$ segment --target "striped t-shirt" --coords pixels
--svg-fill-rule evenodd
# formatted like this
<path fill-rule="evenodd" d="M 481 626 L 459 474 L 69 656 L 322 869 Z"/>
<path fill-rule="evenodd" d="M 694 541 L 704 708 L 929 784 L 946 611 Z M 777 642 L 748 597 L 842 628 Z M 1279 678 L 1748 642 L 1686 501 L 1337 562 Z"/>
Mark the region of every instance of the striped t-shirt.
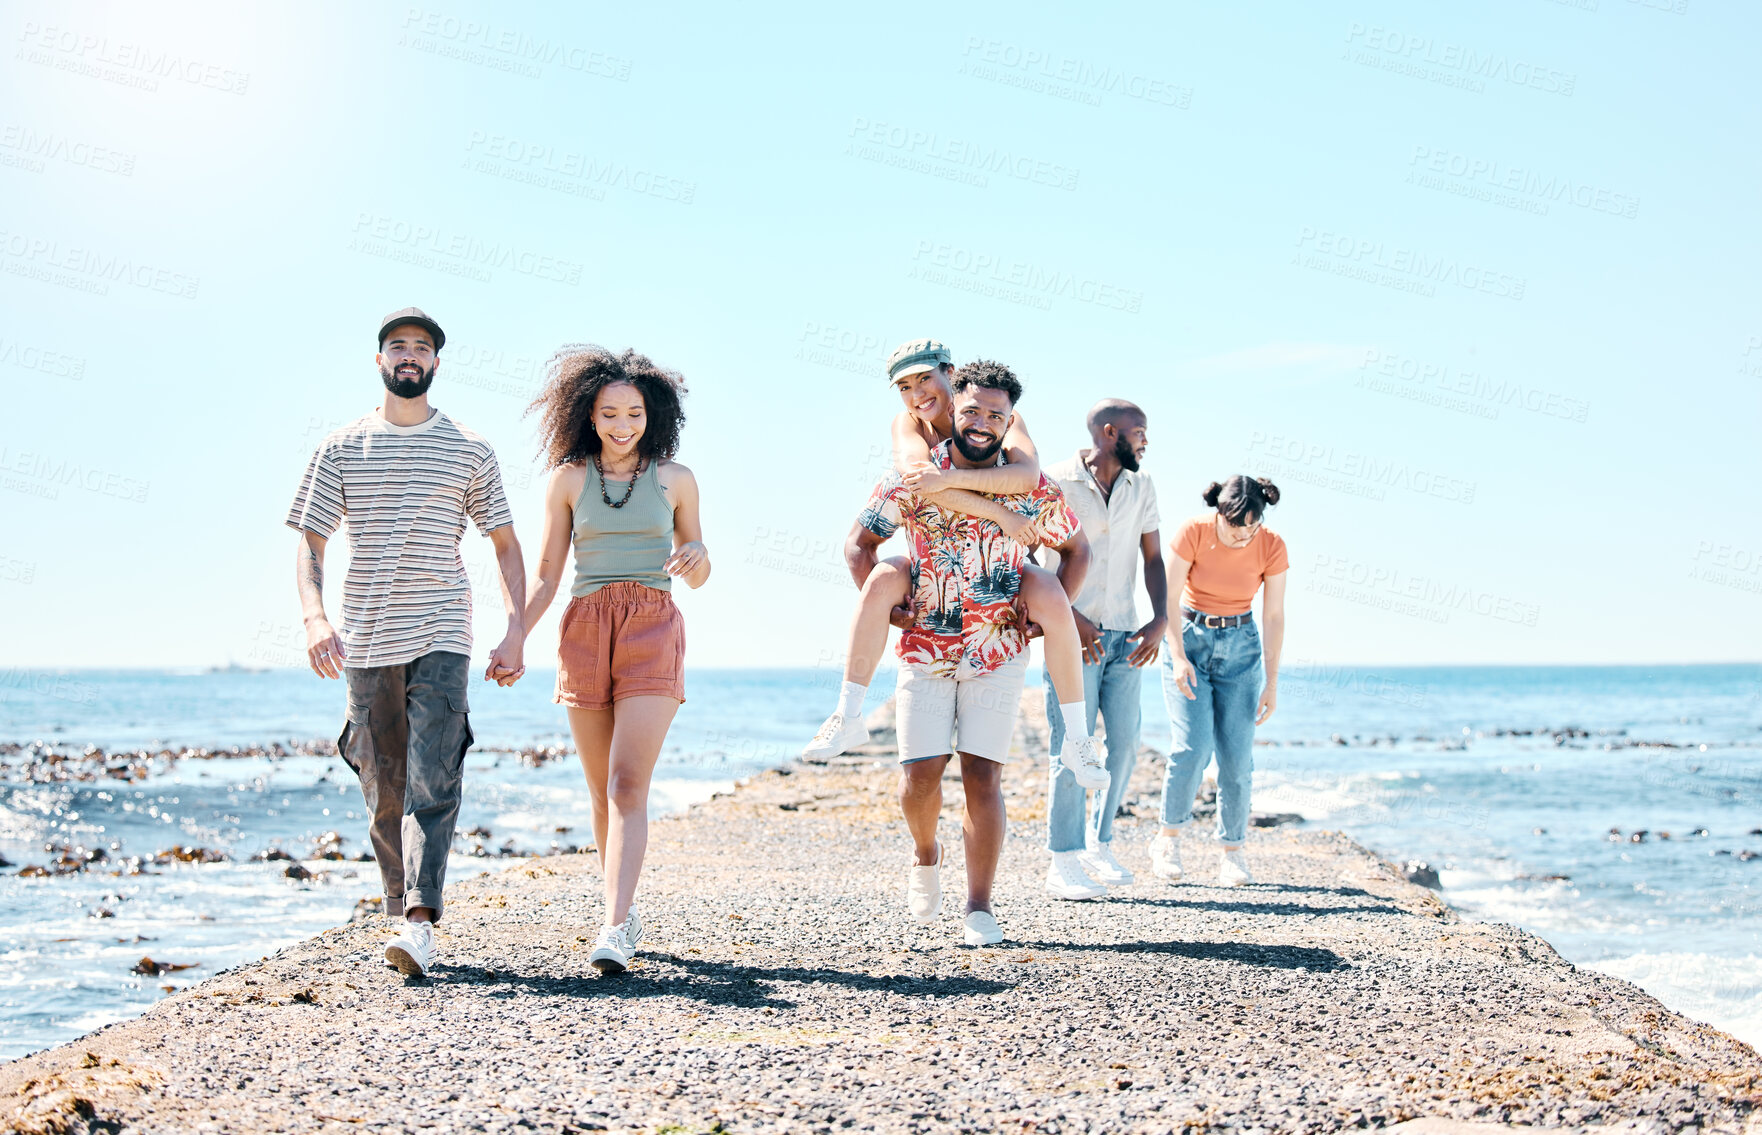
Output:
<path fill-rule="evenodd" d="M 512 522 L 493 450 L 489 443 L 437 410 L 423 424 L 394 426 L 375 411 L 329 434 L 311 458 L 285 523 L 329 539 L 347 516 L 351 559 L 344 584 L 341 638 L 349 667 L 400 665 L 432 651 L 471 652 L 471 586 L 459 550 L 467 515 L 484 535 Z"/>

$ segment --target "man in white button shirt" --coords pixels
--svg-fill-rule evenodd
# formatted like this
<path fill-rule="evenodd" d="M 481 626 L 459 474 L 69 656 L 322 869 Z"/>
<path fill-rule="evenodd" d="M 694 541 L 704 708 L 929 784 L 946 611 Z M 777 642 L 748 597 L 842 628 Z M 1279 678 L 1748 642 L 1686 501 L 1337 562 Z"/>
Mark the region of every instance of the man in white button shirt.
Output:
<path fill-rule="evenodd" d="M 1153 482 L 1139 467 L 1148 443 L 1145 412 L 1131 402 L 1108 398 L 1092 408 L 1086 419 L 1093 446 L 1045 470 L 1063 491 L 1090 540 L 1092 558 L 1083 587 L 1072 603 L 1083 652 L 1087 726 L 1093 734 L 1098 714 L 1106 723 L 1105 751 L 1110 784 L 1089 807 L 1086 792 L 1056 758 L 1051 765 L 1048 848 L 1052 853 L 1046 888 L 1059 898 L 1082 899 L 1104 896 L 1107 885 L 1128 886 L 1134 879 L 1111 851 L 1112 822 L 1135 766 L 1140 734 L 1143 669 L 1156 661 L 1167 624 L 1167 584 L 1158 531 L 1160 521 Z M 1050 686 L 1047 693 L 1053 756 L 1061 754 L 1065 728 Z M 1153 613 L 1149 623 L 1139 624 L 1135 596 L 1139 558 Z"/>

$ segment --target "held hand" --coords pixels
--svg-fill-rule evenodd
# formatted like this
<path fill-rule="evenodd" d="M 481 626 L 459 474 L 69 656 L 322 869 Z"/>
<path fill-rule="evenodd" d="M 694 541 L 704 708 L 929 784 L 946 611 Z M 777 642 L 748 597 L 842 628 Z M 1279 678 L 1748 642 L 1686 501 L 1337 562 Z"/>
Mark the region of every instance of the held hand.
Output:
<path fill-rule="evenodd" d="M 708 562 L 707 549 L 701 541 L 690 541 L 680 545 L 664 563 L 663 568 L 670 576 L 686 577 Z"/>
<path fill-rule="evenodd" d="M 1255 721 L 1256 725 L 1262 724 L 1270 718 L 1276 709 L 1277 697 L 1277 691 L 1276 684 L 1269 683 L 1265 688 L 1260 698 L 1256 713 Z"/>
<path fill-rule="evenodd" d="M 1129 657 L 1129 662 L 1134 667 L 1144 667 L 1155 663 L 1159 655 L 1161 641 L 1167 630 L 1167 618 L 1154 618 L 1135 633 L 1127 637 L 1127 642 L 1137 644 Z"/>
<path fill-rule="evenodd" d="M 1082 659 L 1085 664 L 1098 664 L 1103 660 L 1104 650 L 1101 640 L 1101 629 L 1081 613 L 1072 609 L 1080 642 Z"/>
<path fill-rule="evenodd" d="M 1174 657 L 1173 662 L 1174 675 L 1176 688 L 1189 700 L 1196 700 L 1196 672 L 1190 661 L 1182 654 Z"/>
<path fill-rule="evenodd" d="M 915 624 L 915 616 L 911 606 L 907 604 L 893 607 L 890 612 L 889 621 L 891 625 L 902 630 L 910 630 Z"/>
<path fill-rule="evenodd" d="M 1005 536 L 1017 542 L 1025 545 L 1029 543 L 1028 534 L 1034 519 L 1011 510 L 1006 510 L 1009 515 L 1008 521 L 999 525 Z"/>
<path fill-rule="evenodd" d="M 512 686 L 525 672 L 523 661 L 523 646 L 524 636 L 510 632 L 498 646 L 492 650 L 484 676 L 486 681 L 494 681 L 502 687 Z"/>
<path fill-rule="evenodd" d="M 1024 621 L 1024 631 L 1027 639 L 1031 640 L 1037 638 L 1042 637 L 1044 633 L 1043 627 L 1038 623 L 1029 619 Z"/>
<path fill-rule="evenodd" d="M 341 678 L 346 657 L 343 645 L 328 620 L 321 617 L 307 623 L 308 655 L 309 665 L 315 673 L 324 678 Z"/>
<path fill-rule="evenodd" d="M 951 487 L 947 472 L 939 467 L 928 464 L 918 464 L 902 474 L 902 481 L 910 491 L 920 494 L 933 494 Z"/>

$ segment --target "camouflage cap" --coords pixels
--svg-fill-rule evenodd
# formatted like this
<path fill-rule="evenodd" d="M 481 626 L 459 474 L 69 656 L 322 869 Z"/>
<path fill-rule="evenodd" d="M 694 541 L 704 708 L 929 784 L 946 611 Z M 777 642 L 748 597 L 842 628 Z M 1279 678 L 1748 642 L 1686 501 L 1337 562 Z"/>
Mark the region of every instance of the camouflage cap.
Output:
<path fill-rule="evenodd" d="M 937 340 L 925 338 L 908 341 L 896 347 L 887 359 L 887 375 L 890 381 L 906 376 L 930 371 L 952 363 L 952 357 L 948 348 Z"/>

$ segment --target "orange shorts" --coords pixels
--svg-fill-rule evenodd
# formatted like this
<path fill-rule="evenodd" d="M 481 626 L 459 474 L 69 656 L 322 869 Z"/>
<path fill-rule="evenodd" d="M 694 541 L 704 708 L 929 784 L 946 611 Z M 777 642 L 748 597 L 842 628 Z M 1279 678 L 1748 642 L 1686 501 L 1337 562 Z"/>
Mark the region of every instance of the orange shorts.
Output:
<path fill-rule="evenodd" d="M 573 598 L 562 616 L 559 640 L 559 664 L 555 701 L 567 707 L 596 710 L 610 709 L 615 701 L 634 696 L 661 695 L 684 702 L 683 663 L 686 642 L 682 616 L 669 593 L 627 580 L 608 584 L 589 595 Z"/>

